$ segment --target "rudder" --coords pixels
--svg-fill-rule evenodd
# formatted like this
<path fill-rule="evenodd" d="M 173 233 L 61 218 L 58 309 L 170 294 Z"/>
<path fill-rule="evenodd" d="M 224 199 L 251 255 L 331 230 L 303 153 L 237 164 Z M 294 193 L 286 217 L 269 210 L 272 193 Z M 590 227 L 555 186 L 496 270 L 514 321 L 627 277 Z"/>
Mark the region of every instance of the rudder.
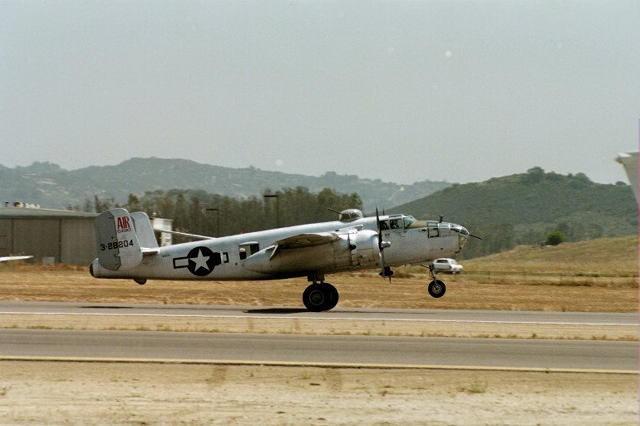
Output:
<path fill-rule="evenodd" d="M 113 271 L 130 269 L 138 265 L 142 260 L 143 254 L 132 217 L 126 209 L 117 208 L 101 213 L 96 219 L 95 226 L 98 258 L 100 265 L 109 270 Z"/>

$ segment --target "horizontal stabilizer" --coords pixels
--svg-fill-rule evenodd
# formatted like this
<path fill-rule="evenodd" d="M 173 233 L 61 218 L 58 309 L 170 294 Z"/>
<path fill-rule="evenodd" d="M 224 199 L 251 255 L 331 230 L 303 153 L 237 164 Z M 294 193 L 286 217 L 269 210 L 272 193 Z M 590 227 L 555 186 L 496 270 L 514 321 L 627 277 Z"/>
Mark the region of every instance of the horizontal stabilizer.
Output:
<path fill-rule="evenodd" d="M 33 256 L 31 255 L 27 255 L 23 256 L 8 256 L 0 257 L 0 262 L 12 261 L 19 260 L 24 260 L 33 258 Z"/>
<path fill-rule="evenodd" d="M 215 239 L 215 237 L 201 235 L 176 231 L 163 229 L 159 228 L 154 228 L 155 231 L 169 234 L 182 236 L 188 238 L 196 240 L 200 240 Z"/>

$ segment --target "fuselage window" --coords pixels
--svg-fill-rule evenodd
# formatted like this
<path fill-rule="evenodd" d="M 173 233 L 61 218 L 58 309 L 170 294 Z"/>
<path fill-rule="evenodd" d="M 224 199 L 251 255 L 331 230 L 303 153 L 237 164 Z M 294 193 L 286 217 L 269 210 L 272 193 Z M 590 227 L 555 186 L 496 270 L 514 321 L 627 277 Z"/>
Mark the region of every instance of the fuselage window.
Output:
<path fill-rule="evenodd" d="M 450 225 L 447 223 L 440 223 L 439 226 L 439 230 L 440 236 L 445 237 L 451 235 Z"/>
<path fill-rule="evenodd" d="M 239 245 L 239 256 L 241 260 L 245 259 L 249 256 L 259 251 L 259 244 L 256 242 L 250 242 L 252 243 L 247 243 Z"/>

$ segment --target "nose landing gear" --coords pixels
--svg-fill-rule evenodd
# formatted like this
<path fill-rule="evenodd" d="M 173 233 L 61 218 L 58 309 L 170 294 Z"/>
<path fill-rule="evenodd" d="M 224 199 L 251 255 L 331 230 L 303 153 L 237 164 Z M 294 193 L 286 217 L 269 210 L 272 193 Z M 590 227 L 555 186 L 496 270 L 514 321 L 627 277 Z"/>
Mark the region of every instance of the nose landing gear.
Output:
<path fill-rule="evenodd" d="M 432 279 L 432 280 L 428 285 L 428 293 L 434 298 L 440 298 L 445 295 L 446 290 L 446 286 L 443 281 L 437 279 L 435 271 L 433 265 L 429 265 L 429 269 Z"/>

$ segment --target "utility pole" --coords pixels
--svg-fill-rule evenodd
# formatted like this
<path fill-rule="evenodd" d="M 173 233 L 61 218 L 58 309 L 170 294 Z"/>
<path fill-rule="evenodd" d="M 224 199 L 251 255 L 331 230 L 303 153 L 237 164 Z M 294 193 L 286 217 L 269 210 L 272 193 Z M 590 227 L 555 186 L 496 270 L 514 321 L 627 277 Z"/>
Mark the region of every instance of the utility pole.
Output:
<path fill-rule="evenodd" d="M 219 208 L 208 208 L 204 209 L 208 212 L 211 211 L 215 211 L 217 215 L 216 224 L 216 237 L 220 237 L 220 212 Z"/>
<path fill-rule="evenodd" d="M 279 212 L 279 194 L 264 194 L 263 196 L 265 199 L 265 203 L 267 198 L 275 198 L 276 202 L 276 227 L 280 227 Z"/>

